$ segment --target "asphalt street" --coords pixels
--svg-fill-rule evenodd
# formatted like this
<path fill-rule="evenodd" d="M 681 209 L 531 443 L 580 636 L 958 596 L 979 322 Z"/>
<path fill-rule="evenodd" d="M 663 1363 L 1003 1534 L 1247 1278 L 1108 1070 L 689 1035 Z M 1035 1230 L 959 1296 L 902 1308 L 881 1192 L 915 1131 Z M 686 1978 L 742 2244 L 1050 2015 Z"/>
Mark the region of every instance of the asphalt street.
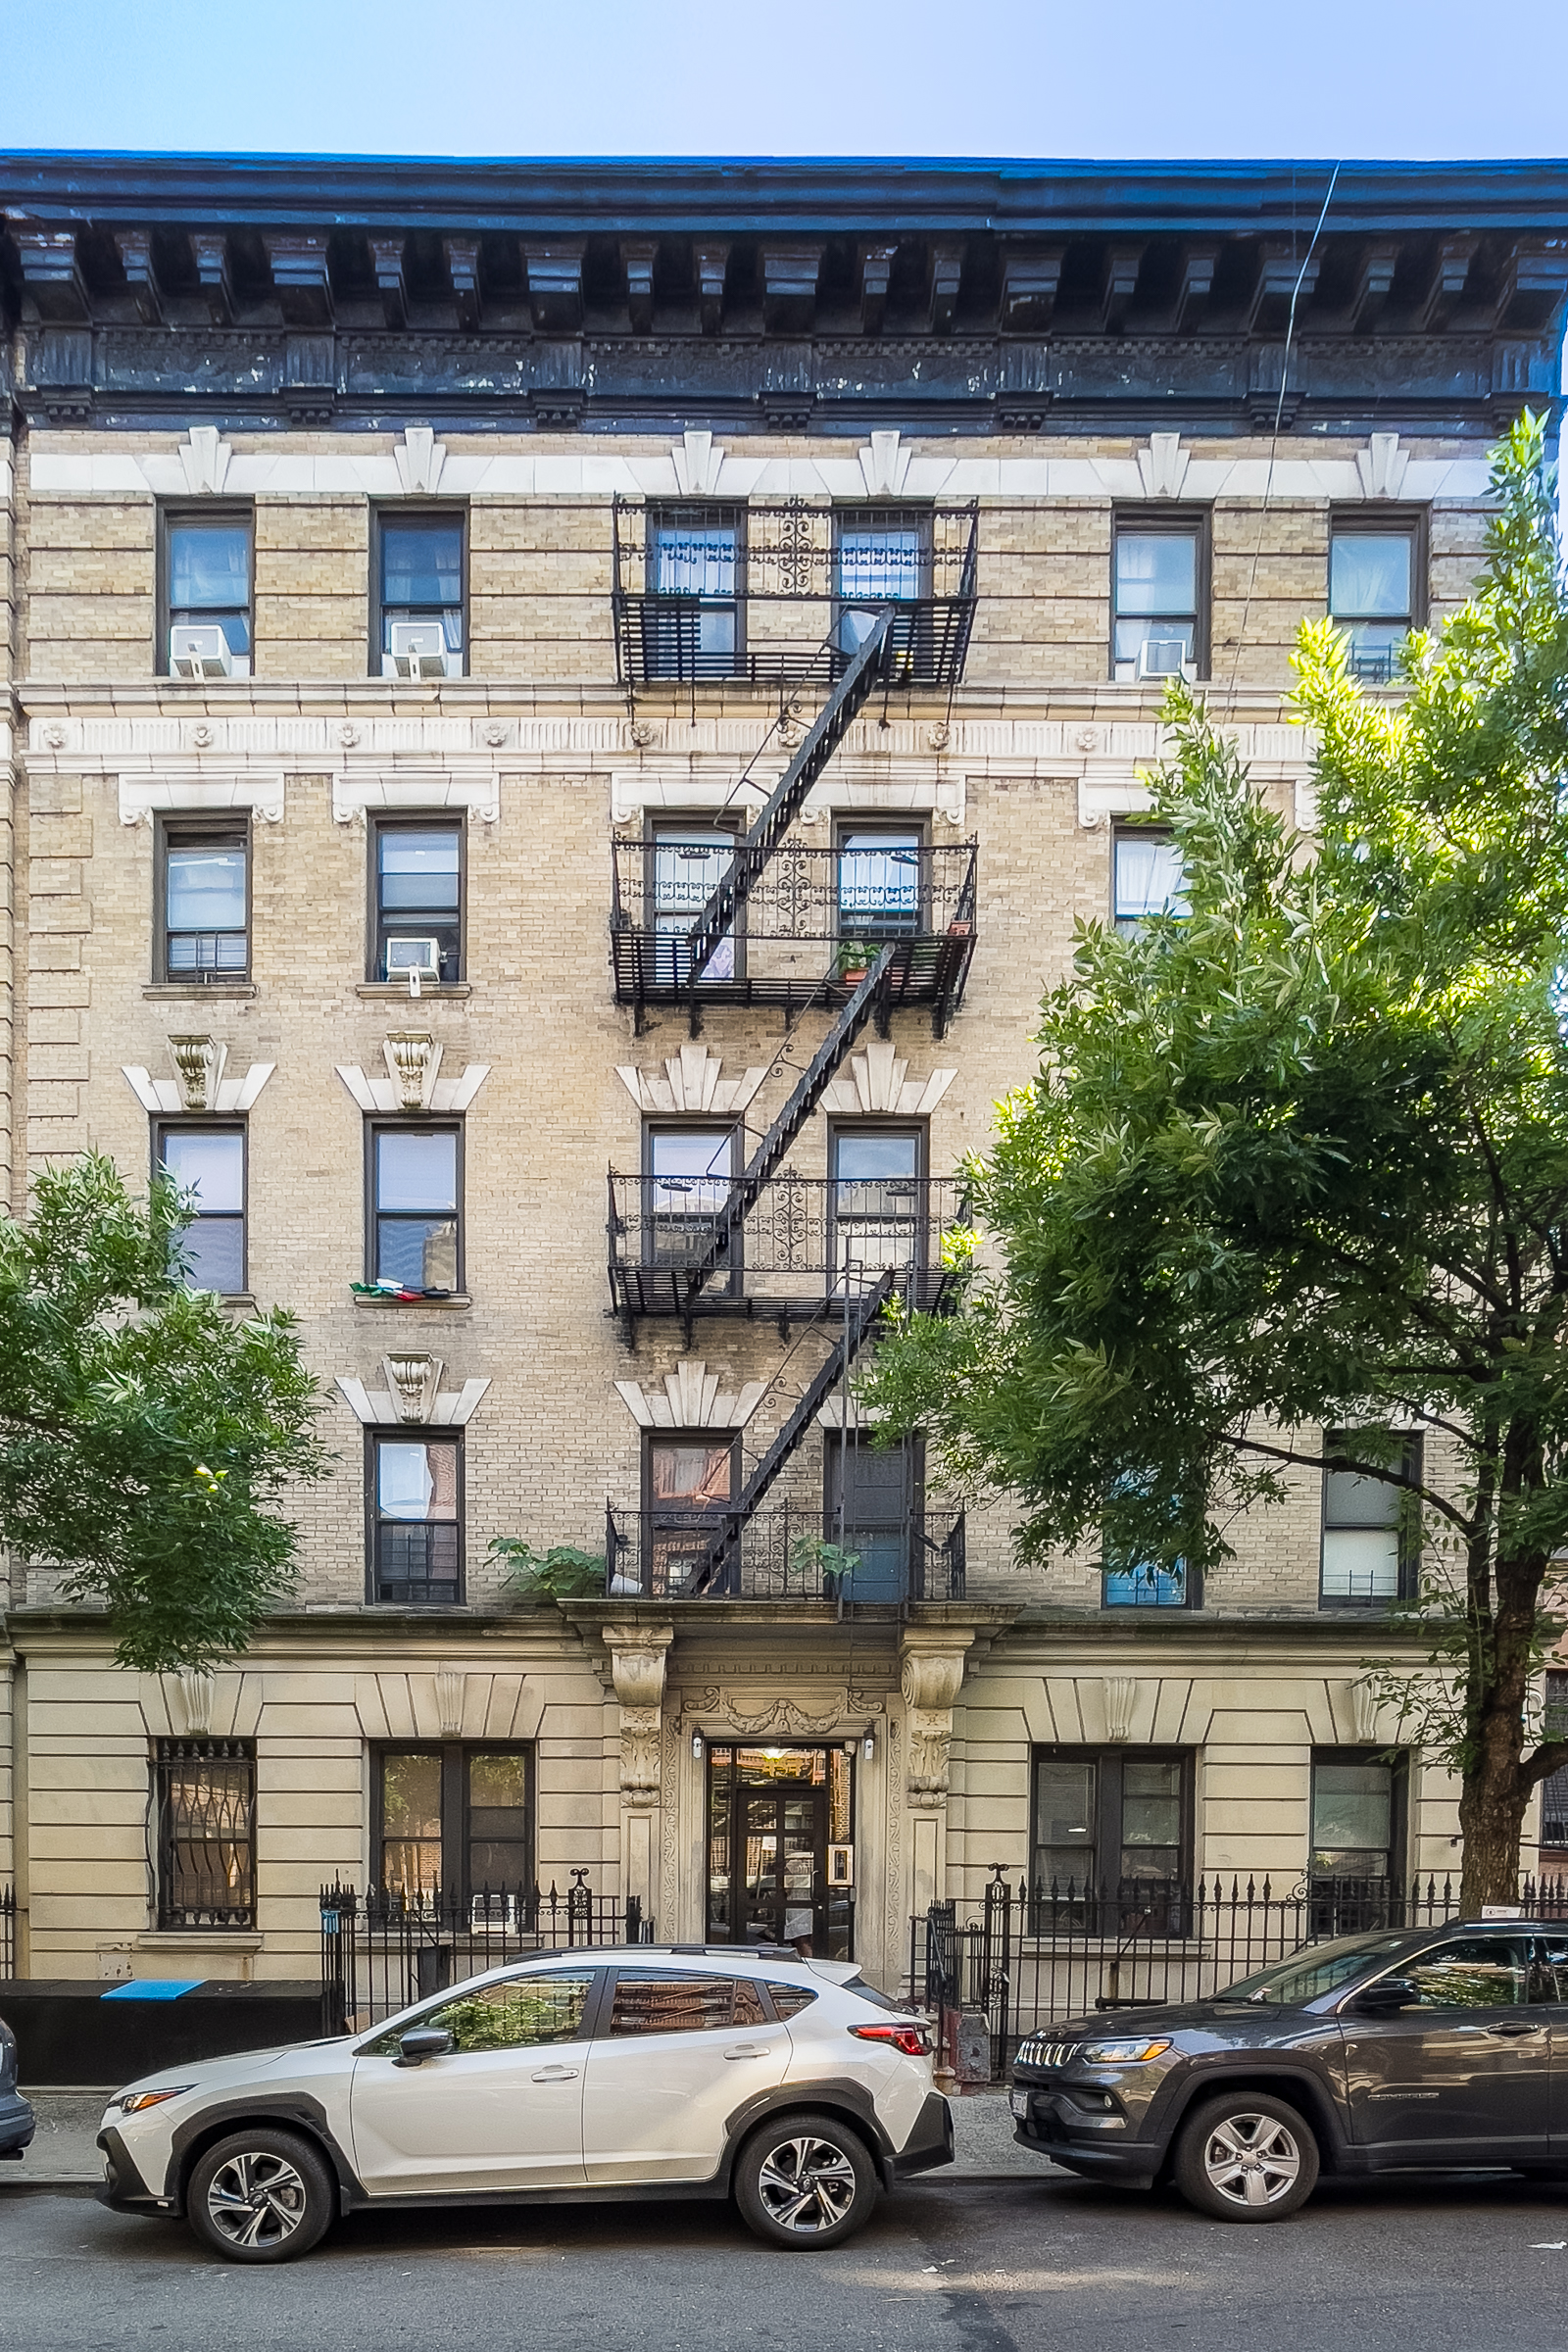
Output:
<path fill-rule="evenodd" d="M 1205 2222 L 1169 2197 L 1141 2198 L 1053 2178 L 912 2183 L 882 2202 L 871 2228 L 843 2248 L 820 2255 L 774 2252 L 752 2240 L 727 2208 L 677 2204 L 359 2218 L 339 2226 L 316 2253 L 293 2267 L 248 2272 L 208 2260 L 181 2225 L 114 2216 L 84 2198 L 42 2193 L 0 2200 L 0 2342 L 32 2352 L 494 2352 L 540 2344 L 555 2352 L 765 2352 L 855 2346 L 866 2352 L 987 2352 L 1260 2351 L 1320 2345 L 1347 2352 L 1543 2352 L 1568 2344 L 1568 2188 L 1489 2178 L 1419 2186 L 1327 2187 L 1293 2221 L 1260 2229 Z"/>

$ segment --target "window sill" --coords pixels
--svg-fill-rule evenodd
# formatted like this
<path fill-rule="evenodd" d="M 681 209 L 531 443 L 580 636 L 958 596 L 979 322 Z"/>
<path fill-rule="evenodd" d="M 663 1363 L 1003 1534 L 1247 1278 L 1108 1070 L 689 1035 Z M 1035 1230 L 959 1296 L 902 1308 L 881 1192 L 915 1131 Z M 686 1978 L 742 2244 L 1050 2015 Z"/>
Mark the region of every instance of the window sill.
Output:
<path fill-rule="evenodd" d="M 466 982 L 454 983 L 422 984 L 417 999 L 412 999 L 407 983 L 382 981 L 357 984 L 355 993 L 362 999 L 422 1003 L 432 999 L 466 999 L 472 994 L 471 985 Z"/>
<path fill-rule="evenodd" d="M 249 1291 L 235 1294 L 219 1294 L 220 1303 L 225 1308 L 253 1313 L 257 1306 L 257 1298 Z"/>
<path fill-rule="evenodd" d="M 143 990 L 144 999 L 176 1001 L 193 1003 L 216 998 L 230 999 L 253 999 L 259 994 L 254 981 L 233 980 L 210 982 L 172 982 L 149 984 Z"/>
<path fill-rule="evenodd" d="M 440 1297 L 407 1298 L 385 1295 L 350 1293 L 354 1306 L 376 1312 L 393 1310 L 432 1311 L 468 1309 L 471 1305 L 471 1297 L 464 1293 L 448 1294 Z"/>
<path fill-rule="evenodd" d="M 260 1951 L 264 1945 L 265 1937 L 260 1931 L 206 1927 L 184 1930 L 146 1931 L 135 1936 L 134 1947 L 138 1950 L 188 1950 L 208 1942 L 220 1945 L 225 1951 L 241 1950 Z"/>

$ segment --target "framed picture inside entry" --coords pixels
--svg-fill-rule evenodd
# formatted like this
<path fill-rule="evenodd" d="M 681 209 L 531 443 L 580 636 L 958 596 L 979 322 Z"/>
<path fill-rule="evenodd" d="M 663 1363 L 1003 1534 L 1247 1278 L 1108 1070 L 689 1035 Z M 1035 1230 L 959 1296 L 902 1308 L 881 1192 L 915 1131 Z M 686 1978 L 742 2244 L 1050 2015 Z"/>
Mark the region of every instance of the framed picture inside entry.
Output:
<path fill-rule="evenodd" d="M 833 1887 L 851 1887 L 855 1885 L 854 1868 L 854 1849 L 852 1843 L 829 1844 L 827 1851 L 827 1884 Z"/>

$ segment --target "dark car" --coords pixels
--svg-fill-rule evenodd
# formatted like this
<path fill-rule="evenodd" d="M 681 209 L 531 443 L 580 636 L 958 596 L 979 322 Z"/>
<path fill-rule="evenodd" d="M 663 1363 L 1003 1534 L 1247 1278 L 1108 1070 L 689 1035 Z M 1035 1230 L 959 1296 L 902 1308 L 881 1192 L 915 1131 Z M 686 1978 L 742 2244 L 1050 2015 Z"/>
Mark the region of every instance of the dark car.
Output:
<path fill-rule="evenodd" d="M 35 2118 L 31 2105 L 17 2091 L 18 2052 L 15 2035 L 4 2021 L 0 2019 L 0 2159 L 19 2159 L 35 2134 Z"/>
<path fill-rule="evenodd" d="M 1357 1935 L 1310 1946 L 1199 2003 L 1116 2010 L 1054 2025 L 1019 2045 L 1010 2089 L 1018 2141 L 1076 2174 L 1146 2187 L 1169 2180 L 1199 2211 L 1237 2222 L 1280 2220 L 1305 2202 L 1321 2173 L 1358 2177 L 1396 2171 L 1505 2168 L 1542 2176 L 1568 2175 L 1568 1925 L 1516 1921 Z"/>

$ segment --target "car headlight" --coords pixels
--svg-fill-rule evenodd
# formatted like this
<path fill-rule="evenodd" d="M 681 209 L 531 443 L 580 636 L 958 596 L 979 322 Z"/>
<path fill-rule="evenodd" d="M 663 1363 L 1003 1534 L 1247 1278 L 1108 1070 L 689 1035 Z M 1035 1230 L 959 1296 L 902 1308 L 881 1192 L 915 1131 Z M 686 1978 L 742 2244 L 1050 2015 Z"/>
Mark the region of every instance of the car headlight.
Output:
<path fill-rule="evenodd" d="M 110 2109 L 119 2109 L 127 2115 L 140 2112 L 182 2095 L 195 2086 L 186 2084 L 160 2087 L 121 2094 L 109 2102 Z"/>
<path fill-rule="evenodd" d="M 1127 2037 L 1090 2041 L 1081 2044 L 1077 2052 L 1078 2062 L 1088 2064 L 1133 2064 L 1151 2061 L 1172 2048 L 1171 2038 Z"/>

